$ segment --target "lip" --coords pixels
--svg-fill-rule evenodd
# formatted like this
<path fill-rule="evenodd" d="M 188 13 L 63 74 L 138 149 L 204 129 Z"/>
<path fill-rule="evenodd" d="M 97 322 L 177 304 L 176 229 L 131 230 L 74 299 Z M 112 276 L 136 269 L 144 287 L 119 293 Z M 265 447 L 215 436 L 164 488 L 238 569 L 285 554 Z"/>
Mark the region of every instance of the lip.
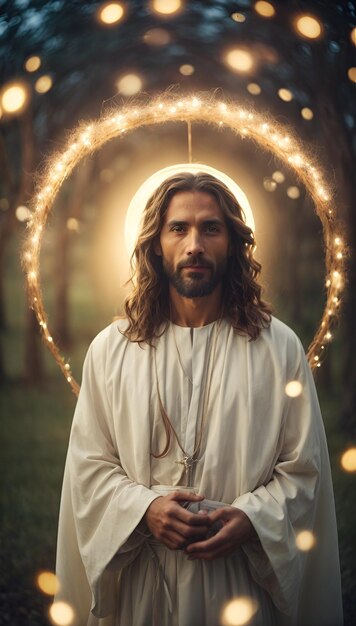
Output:
<path fill-rule="evenodd" d="M 204 271 L 210 269 L 208 266 L 202 266 L 192 265 L 190 266 L 184 266 L 183 269 L 187 269 L 193 271 Z"/>

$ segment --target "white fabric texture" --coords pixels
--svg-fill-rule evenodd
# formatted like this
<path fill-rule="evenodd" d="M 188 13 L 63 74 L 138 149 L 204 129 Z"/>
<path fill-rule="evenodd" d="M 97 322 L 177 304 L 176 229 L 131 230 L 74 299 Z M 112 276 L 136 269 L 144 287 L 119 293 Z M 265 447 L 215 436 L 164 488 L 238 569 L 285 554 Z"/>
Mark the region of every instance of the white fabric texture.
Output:
<path fill-rule="evenodd" d="M 236 333 L 225 319 L 217 329 L 215 323 L 193 329 L 170 325 L 157 342 L 156 357 L 160 396 L 187 454 L 193 453 L 203 405 L 214 333 L 218 333 L 200 456 L 194 467 L 192 487 L 208 499 L 236 506 L 248 515 L 260 540 L 249 542 L 228 557 L 209 562 L 188 561 L 184 553 L 160 546 L 141 521 L 150 503 L 163 491 L 184 484 L 184 467 L 177 462 L 183 456 L 174 438 L 168 455 L 158 460 L 151 455 L 164 449 L 165 439 L 156 386 L 153 348 L 128 341 L 121 332 L 126 322 L 115 322 L 96 337 L 89 349 L 84 365 L 82 385 L 73 422 L 63 484 L 57 551 L 57 572 L 62 586 L 58 598 L 73 605 L 78 626 L 148 626 L 152 624 L 186 626 L 217 626 L 223 603 L 235 595 L 250 595 L 260 607 L 250 625 L 342 626 L 342 613 L 335 513 L 327 446 L 314 383 L 299 339 L 287 326 L 273 317 L 270 328 L 263 330 L 256 342 Z M 304 553 L 297 548 L 296 537 L 301 530 L 313 531 L 316 541 L 314 549 Z M 301 395 L 290 399 L 285 393 L 286 382 L 299 379 L 303 388 Z"/>

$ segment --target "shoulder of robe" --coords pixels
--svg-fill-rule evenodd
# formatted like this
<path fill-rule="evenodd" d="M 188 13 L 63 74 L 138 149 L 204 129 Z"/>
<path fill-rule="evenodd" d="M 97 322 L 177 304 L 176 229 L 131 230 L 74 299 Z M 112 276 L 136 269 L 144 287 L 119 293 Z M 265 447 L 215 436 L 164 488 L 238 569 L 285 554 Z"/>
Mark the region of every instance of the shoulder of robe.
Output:
<path fill-rule="evenodd" d="M 127 344 L 128 340 L 123 333 L 127 326 L 127 319 L 121 318 L 114 321 L 109 325 L 97 334 L 90 344 L 88 351 L 88 355 L 92 356 L 95 360 L 107 357 L 109 352 L 123 344 Z"/>
<path fill-rule="evenodd" d="M 272 317 L 271 322 L 268 328 L 263 329 L 261 335 L 274 346 L 275 349 L 287 355 L 289 361 L 294 362 L 302 360 L 305 358 L 305 353 L 301 341 L 294 331 L 282 321 L 273 316 Z"/>

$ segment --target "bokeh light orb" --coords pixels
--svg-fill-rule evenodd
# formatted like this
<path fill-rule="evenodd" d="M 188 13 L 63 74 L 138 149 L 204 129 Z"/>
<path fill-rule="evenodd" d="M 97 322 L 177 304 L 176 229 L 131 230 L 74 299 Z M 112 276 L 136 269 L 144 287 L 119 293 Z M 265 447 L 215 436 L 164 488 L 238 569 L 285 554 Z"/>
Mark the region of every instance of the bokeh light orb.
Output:
<path fill-rule="evenodd" d="M 0 101 L 3 111 L 9 114 L 14 114 L 22 112 L 24 110 L 29 99 L 29 93 L 27 85 L 21 82 L 12 82 L 6 84 L 3 88 L 1 92 L 1 99 Z"/>
<path fill-rule="evenodd" d="M 190 64 L 182 64 L 179 69 L 180 73 L 185 76 L 190 76 L 194 74 L 195 70 L 194 66 Z"/>
<path fill-rule="evenodd" d="M 301 115 L 303 118 L 304 119 L 309 121 L 309 120 L 313 119 L 314 115 L 313 111 L 308 107 L 304 107 L 301 111 Z"/>
<path fill-rule="evenodd" d="M 350 35 L 351 42 L 356 46 L 356 27 L 354 27 L 351 32 Z"/>
<path fill-rule="evenodd" d="M 40 77 L 39 77 L 35 83 L 35 89 L 38 93 L 42 94 L 46 93 L 51 89 L 53 85 L 53 81 L 50 75 L 44 75 Z"/>
<path fill-rule="evenodd" d="M 254 8 L 257 13 L 261 16 L 266 18 L 270 18 L 274 16 L 276 12 L 274 6 L 269 2 L 262 0 L 260 0 L 255 3 Z"/>
<path fill-rule="evenodd" d="M 278 95 L 282 101 L 288 102 L 292 101 L 293 97 L 293 95 L 291 91 L 285 88 L 282 88 L 278 90 Z"/>
<path fill-rule="evenodd" d="M 133 197 L 128 208 L 125 221 L 125 245 L 130 257 L 131 256 L 135 246 L 139 230 L 144 209 L 150 197 L 163 181 L 176 174 L 184 172 L 189 172 L 195 174 L 202 172 L 210 174 L 224 183 L 234 195 L 244 212 L 247 225 L 254 231 L 255 225 L 252 210 L 246 195 L 233 179 L 226 174 L 208 165 L 196 163 L 175 164 L 157 171 L 145 181 L 139 188 Z"/>
<path fill-rule="evenodd" d="M 24 67 L 29 73 L 37 71 L 40 68 L 41 64 L 41 60 L 39 56 L 35 55 L 30 57 L 25 61 Z"/>
<path fill-rule="evenodd" d="M 224 626 L 242 626 L 249 623 L 257 611 L 258 605 L 254 599 L 247 597 L 242 597 L 242 596 L 232 600 L 225 605 L 221 617 L 221 624 Z"/>
<path fill-rule="evenodd" d="M 344 452 L 341 458 L 341 465 L 344 470 L 348 472 L 356 472 L 356 447 L 351 447 L 353 448 L 350 448 Z"/>
<path fill-rule="evenodd" d="M 296 544 L 299 550 L 305 552 L 309 551 L 315 547 L 316 541 L 315 535 L 310 531 L 308 530 L 304 530 L 299 532 L 296 536 Z"/>
<path fill-rule="evenodd" d="M 129 97 L 135 95 L 140 92 L 143 86 L 142 79 L 138 75 L 133 73 L 130 73 L 123 76 L 118 80 L 117 85 L 118 91 L 123 95 Z"/>
<path fill-rule="evenodd" d="M 277 186 L 277 184 L 273 179 L 266 177 L 263 181 L 263 185 L 266 191 L 270 192 L 274 192 L 276 190 Z"/>
<path fill-rule="evenodd" d="M 252 70 L 254 66 L 254 61 L 252 55 L 248 50 L 241 48 L 232 49 L 226 53 L 226 61 L 229 67 L 235 71 L 241 73 L 246 73 Z"/>
<path fill-rule="evenodd" d="M 349 68 L 347 73 L 350 80 L 352 82 L 356 83 L 356 67 L 352 67 L 350 68 Z"/>
<path fill-rule="evenodd" d="M 97 12 L 97 16 L 99 20 L 102 24 L 110 26 L 116 24 L 123 18 L 124 14 L 124 8 L 122 4 L 117 2 L 107 2 L 99 8 Z"/>
<path fill-rule="evenodd" d="M 303 389 L 302 385 L 299 381 L 295 380 L 288 382 L 285 387 L 285 391 L 286 395 L 292 398 L 295 398 L 301 395 Z"/>
<path fill-rule="evenodd" d="M 288 187 L 286 192 L 288 197 L 291 199 L 295 200 L 299 198 L 300 196 L 300 189 L 296 186 L 292 186 Z"/>
<path fill-rule="evenodd" d="M 322 35 L 323 29 L 321 22 L 314 16 L 308 14 L 297 17 L 295 21 L 295 26 L 297 33 L 308 39 L 317 39 Z"/>
<path fill-rule="evenodd" d="M 182 0 L 151 0 L 151 6 L 153 11 L 159 14 L 166 16 L 170 16 L 175 14 L 181 10 L 183 6 Z"/>
<path fill-rule="evenodd" d="M 249 83 L 247 86 L 247 90 L 250 94 L 255 95 L 259 95 L 261 92 L 261 87 L 256 83 Z"/>
<path fill-rule="evenodd" d="M 246 18 L 244 14 L 237 12 L 235 12 L 231 14 L 231 19 L 236 22 L 239 23 L 244 23 L 246 20 Z"/>
<path fill-rule="evenodd" d="M 171 42 L 171 37 L 170 33 L 166 30 L 161 28 L 152 28 L 145 33 L 143 37 L 144 42 L 148 45 L 157 46 L 157 47 L 166 45 Z"/>
<path fill-rule="evenodd" d="M 273 180 L 274 180 L 279 184 L 283 183 L 285 180 L 285 176 L 281 171 L 277 170 L 272 175 Z"/>
<path fill-rule="evenodd" d="M 50 608 L 49 613 L 52 623 L 58 626 L 69 626 L 73 623 L 75 615 L 73 608 L 66 602 L 59 601 L 53 603 Z"/>
<path fill-rule="evenodd" d="M 58 578 L 53 572 L 45 571 L 40 573 L 37 577 L 37 584 L 40 590 L 45 594 L 54 596 L 59 590 L 60 586 Z"/>

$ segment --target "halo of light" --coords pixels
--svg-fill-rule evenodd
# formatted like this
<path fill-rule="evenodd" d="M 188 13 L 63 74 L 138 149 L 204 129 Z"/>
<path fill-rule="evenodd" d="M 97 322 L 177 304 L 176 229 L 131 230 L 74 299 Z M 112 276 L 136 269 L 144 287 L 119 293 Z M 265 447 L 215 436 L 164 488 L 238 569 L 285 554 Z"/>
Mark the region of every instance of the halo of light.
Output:
<path fill-rule="evenodd" d="M 326 302 L 322 317 L 308 350 L 308 360 L 312 369 L 320 366 L 321 358 L 325 356 L 325 336 L 336 322 L 340 313 L 340 300 L 344 286 L 345 246 L 336 218 L 333 195 L 324 175 L 312 154 L 288 128 L 272 119 L 235 103 L 228 104 L 208 95 L 175 96 L 171 94 L 161 94 L 142 105 L 135 104 L 115 109 L 90 124 L 83 123 L 74 131 L 63 149 L 49 158 L 37 185 L 35 194 L 31 202 L 32 218 L 29 222 L 22 257 L 26 278 L 29 302 L 35 313 L 46 345 L 75 393 L 79 392 L 79 386 L 72 375 L 70 365 L 63 357 L 49 330 L 47 315 L 44 307 L 40 279 L 40 252 L 43 233 L 50 211 L 62 185 L 77 165 L 87 156 L 100 149 L 106 142 L 141 127 L 172 122 L 196 122 L 209 124 L 218 128 L 226 127 L 242 138 L 248 138 L 286 163 L 305 187 L 314 203 L 315 210 L 322 223 L 325 245 L 326 279 Z"/>
<path fill-rule="evenodd" d="M 13 81 L 4 85 L 1 91 L 1 100 L 0 100 L 3 111 L 9 114 L 17 114 L 23 111 L 29 99 L 29 91 L 27 86 L 24 82 Z"/>
<path fill-rule="evenodd" d="M 124 8 L 122 4 L 117 2 L 108 2 L 98 8 L 97 13 L 97 17 L 100 22 L 105 25 L 110 26 L 116 24 L 123 18 L 124 14 Z"/>
<path fill-rule="evenodd" d="M 309 551 L 314 547 L 316 543 L 316 539 L 314 534 L 310 531 L 308 530 L 304 530 L 299 532 L 296 536 L 296 544 L 299 550 L 305 552 Z"/>
<path fill-rule="evenodd" d="M 37 577 L 37 584 L 40 590 L 47 595 L 51 595 L 54 596 L 59 590 L 60 586 L 58 578 L 53 572 L 45 571 L 40 573 Z"/>
<path fill-rule="evenodd" d="M 344 452 L 341 458 L 341 465 L 344 470 L 348 472 L 356 472 L 356 447 L 351 447 L 353 448 L 350 448 Z"/>
<path fill-rule="evenodd" d="M 247 86 L 247 91 L 253 95 L 259 95 L 261 92 L 261 87 L 256 83 L 249 83 Z"/>
<path fill-rule="evenodd" d="M 39 56 L 35 55 L 30 57 L 25 61 L 24 67 L 29 73 L 37 71 L 40 68 L 41 64 L 41 60 Z"/>
<path fill-rule="evenodd" d="M 182 64 L 179 69 L 180 73 L 185 76 L 191 76 L 193 73 L 194 75 L 195 70 L 194 66 L 190 64 Z"/>
<path fill-rule="evenodd" d="M 49 613 L 51 619 L 54 624 L 58 626 L 69 626 L 73 623 L 75 615 L 72 607 L 66 602 L 59 601 L 53 603 L 50 608 Z"/>
<path fill-rule="evenodd" d="M 197 163 L 180 163 L 161 169 L 144 181 L 133 197 L 130 203 L 126 214 L 125 225 L 125 245 L 130 257 L 134 249 L 141 222 L 143 211 L 150 197 L 160 184 L 169 177 L 179 173 L 188 172 L 194 174 L 201 172 L 210 174 L 225 184 L 233 194 L 243 210 L 245 217 L 246 223 L 254 232 L 255 226 L 252 210 L 246 195 L 233 179 L 224 173 L 208 165 Z"/>
<path fill-rule="evenodd" d="M 270 18 L 274 16 L 276 12 L 274 6 L 269 2 L 262 0 L 257 0 L 259 1 L 255 2 L 254 9 L 259 15 L 263 17 Z"/>
<path fill-rule="evenodd" d="M 183 5 L 182 0 L 151 0 L 151 6 L 153 11 L 161 15 L 168 16 L 173 15 L 177 13 L 181 10 Z"/>
<path fill-rule="evenodd" d="M 298 16 L 295 22 L 295 27 L 298 33 L 304 37 L 308 39 L 315 39 L 319 38 L 322 34 L 323 30 L 321 22 L 314 16 L 309 14 Z"/>
<path fill-rule="evenodd" d="M 248 50 L 241 48 L 232 49 L 226 53 L 226 61 L 229 66 L 235 71 L 239 73 L 247 73 L 251 71 L 254 67 L 254 63 L 253 58 L 251 54 Z"/>
<path fill-rule="evenodd" d="M 285 387 L 285 391 L 286 395 L 292 398 L 295 398 L 301 395 L 303 389 L 302 385 L 299 381 L 295 380 L 288 382 Z"/>
<path fill-rule="evenodd" d="M 241 596 L 230 601 L 224 606 L 221 617 L 221 624 L 224 626 L 241 626 L 248 624 L 257 611 L 258 605 L 256 601 L 249 597 L 245 597 Z"/>
<path fill-rule="evenodd" d="M 137 94 L 142 88 L 143 84 L 141 78 L 135 74 L 131 73 L 123 76 L 118 80 L 117 85 L 118 91 L 123 95 L 129 97 Z"/>
<path fill-rule="evenodd" d="M 50 75 L 44 75 L 40 77 L 39 77 L 35 83 L 35 89 L 38 93 L 42 94 L 46 93 L 51 89 L 53 85 L 53 81 Z"/>
<path fill-rule="evenodd" d="M 304 107 L 301 111 L 301 115 L 305 120 L 309 120 L 313 119 L 314 115 L 313 111 L 308 107 Z"/>

